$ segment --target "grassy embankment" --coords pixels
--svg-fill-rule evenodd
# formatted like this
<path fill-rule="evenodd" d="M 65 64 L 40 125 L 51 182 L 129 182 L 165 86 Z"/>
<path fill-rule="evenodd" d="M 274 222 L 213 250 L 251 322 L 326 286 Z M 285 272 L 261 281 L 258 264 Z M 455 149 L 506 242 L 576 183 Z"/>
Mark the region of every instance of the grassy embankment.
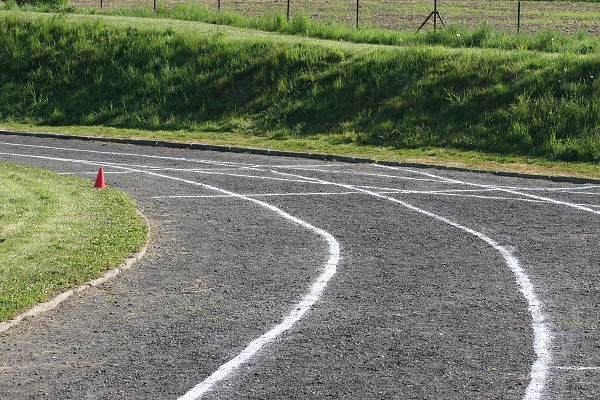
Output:
<path fill-rule="evenodd" d="M 97 277 L 120 263 L 133 252 L 139 250 L 146 237 L 146 227 L 135 210 L 135 204 L 126 196 L 112 189 L 94 190 L 89 182 L 48 172 L 0 163 L 0 321 L 9 319 L 17 313 L 65 289 Z"/>
<path fill-rule="evenodd" d="M 525 49 L 556 52 L 596 52 L 600 50 L 598 38 L 590 37 L 584 30 L 574 31 L 575 35 L 563 35 L 548 29 L 538 28 L 535 34 L 515 35 L 516 21 L 510 18 L 507 24 L 507 13 L 516 12 L 516 0 L 514 10 L 507 9 L 489 10 L 489 2 L 471 3 L 444 3 L 443 13 L 453 15 L 452 21 L 458 20 L 474 11 L 465 12 L 465 7 L 487 9 L 494 21 L 503 21 L 506 25 L 500 24 L 494 28 L 482 19 L 477 28 L 467 24 L 452 23 L 445 29 L 436 30 L 426 29 L 418 35 L 414 32 L 430 11 L 431 3 L 400 3 L 396 5 L 386 4 L 393 9 L 385 9 L 393 15 L 421 15 L 415 24 L 400 29 L 395 21 L 388 29 L 377 26 L 382 21 L 374 21 L 375 26 L 362 24 L 360 29 L 326 19 L 335 16 L 340 7 L 345 8 L 347 13 L 349 3 L 335 0 L 327 3 L 304 3 L 305 11 L 295 11 L 288 23 L 282 7 L 279 14 L 262 9 L 264 14 L 250 15 L 224 9 L 219 11 L 209 6 L 205 7 L 171 2 L 164 6 L 159 6 L 155 13 L 150 7 L 86 8 L 67 6 L 61 9 L 65 11 L 96 14 L 184 20 L 248 28 L 325 39 L 388 45 L 424 44 L 457 47 L 483 47 L 521 50 Z M 575 21 L 585 26 L 586 20 L 592 28 L 597 18 L 597 10 L 586 11 L 547 9 L 542 7 L 526 14 L 527 25 L 567 27 Z M 251 3 L 249 11 L 263 3 Z M 537 1 L 529 2 L 528 7 L 537 7 Z M 594 0 L 589 3 L 600 3 L 600 0 Z M 430 22 L 425 28 L 432 28 Z"/>
<path fill-rule="evenodd" d="M 251 30 L 171 20 L 63 15 L 56 17 L 13 12 L 0 13 L 0 124 L 15 126 L 75 126 L 72 131 L 104 131 L 111 128 L 135 130 L 112 134 L 119 135 L 254 145 L 370 156 L 376 158 L 422 158 L 452 157 L 459 151 L 471 152 L 461 163 L 483 163 L 487 160 L 515 160 L 524 163 L 558 161 L 578 161 L 579 174 L 600 176 L 600 39 L 581 35 L 567 38 L 547 32 L 531 37 L 496 33 L 486 28 L 460 32 L 451 29 L 423 35 L 396 34 L 397 48 L 277 35 Z M 313 25 L 300 18 L 285 25 L 291 34 Z M 563 164 L 561 172 L 569 173 L 570 166 Z M 284 23 L 273 16 L 270 21 Z"/>

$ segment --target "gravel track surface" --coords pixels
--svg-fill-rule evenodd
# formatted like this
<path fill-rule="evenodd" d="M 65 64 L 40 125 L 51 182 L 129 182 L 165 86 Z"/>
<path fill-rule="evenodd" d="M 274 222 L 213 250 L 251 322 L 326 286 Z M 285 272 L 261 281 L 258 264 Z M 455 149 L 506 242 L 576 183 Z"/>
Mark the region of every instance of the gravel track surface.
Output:
<path fill-rule="evenodd" d="M 322 279 L 324 288 L 309 306 L 308 312 L 209 387 L 205 399 L 585 399 L 600 398 L 600 246 L 600 186 L 492 176 L 459 172 L 406 169 L 248 155 L 1 135 L 0 160 L 40 167 L 93 180 L 102 165 L 107 183 L 134 196 L 152 224 L 152 238 L 146 258 L 114 280 L 73 297 L 54 310 L 24 322 L 0 336 L 0 399 L 178 399 L 243 351 L 249 343 L 280 325 L 309 291 L 332 260 L 333 244 L 324 239 L 330 234 L 339 245 L 341 257 L 330 280 Z M 531 283 L 531 296 L 527 298 L 527 283 Z M 519 270 L 510 267 L 511 257 Z"/>

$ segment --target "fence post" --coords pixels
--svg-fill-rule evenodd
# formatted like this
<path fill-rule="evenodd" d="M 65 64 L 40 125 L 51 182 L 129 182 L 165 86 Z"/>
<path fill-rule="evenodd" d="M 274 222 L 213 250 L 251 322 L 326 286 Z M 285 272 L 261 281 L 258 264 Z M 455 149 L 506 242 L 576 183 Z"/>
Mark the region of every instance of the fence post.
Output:
<path fill-rule="evenodd" d="M 287 0 L 287 6 L 286 15 L 286 19 L 289 23 L 290 17 L 290 0 Z"/>
<path fill-rule="evenodd" d="M 359 26 L 359 0 L 356 0 L 356 27 L 358 30 Z"/>
<path fill-rule="evenodd" d="M 437 11 L 437 0 L 434 0 L 434 31 L 436 31 L 437 27 L 437 16 L 438 12 Z"/>
<path fill-rule="evenodd" d="M 155 14 L 157 10 L 157 0 L 154 0 L 153 3 L 153 10 Z"/>
<path fill-rule="evenodd" d="M 219 12 L 221 9 L 221 0 L 217 0 L 217 8 Z"/>
<path fill-rule="evenodd" d="M 518 1 L 518 20 L 517 29 L 517 33 L 520 33 L 521 17 L 521 1 Z"/>

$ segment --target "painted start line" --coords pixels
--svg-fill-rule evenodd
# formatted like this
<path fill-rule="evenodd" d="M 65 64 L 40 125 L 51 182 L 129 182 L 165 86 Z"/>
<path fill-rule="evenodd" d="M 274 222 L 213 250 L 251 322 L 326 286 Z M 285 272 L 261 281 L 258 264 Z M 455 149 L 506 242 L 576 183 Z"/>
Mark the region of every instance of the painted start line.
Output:
<path fill-rule="evenodd" d="M 512 250 L 491 235 L 397 197 L 416 196 L 420 199 L 432 197 L 453 199 L 454 198 L 525 203 L 535 206 L 556 207 L 574 213 L 584 213 L 596 220 L 600 214 L 598 202 L 600 187 L 593 185 L 544 186 L 542 181 L 526 187 L 507 185 L 508 180 L 496 183 L 474 182 L 413 169 L 372 166 L 357 168 L 337 163 L 311 164 L 307 163 L 287 164 L 275 159 L 276 164 L 215 160 L 195 158 L 195 153 L 186 152 L 186 157 L 165 156 L 144 153 L 144 148 L 128 147 L 131 151 L 97 150 L 56 145 L 32 144 L 19 143 L 15 140 L 0 143 L 0 156 L 11 162 L 42 166 L 46 163 L 56 163 L 61 166 L 61 173 L 78 175 L 93 174 L 96 167 L 103 167 L 106 175 L 135 174 L 201 188 L 213 194 L 177 194 L 146 196 L 148 199 L 175 200 L 192 200 L 196 198 L 232 198 L 247 202 L 274 214 L 285 223 L 296 225 L 323 241 L 328 256 L 319 268 L 319 272 L 299 301 L 290 305 L 288 314 L 282 317 L 281 321 L 252 340 L 237 354 L 179 397 L 180 400 L 200 399 L 209 392 L 218 390 L 218 384 L 240 371 L 241 367 L 284 333 L 298 325 L 326 293 L 329 283 L 335 277 L 344 254 L 338 241 L 331 233 L 291 214 L 264 200 L 275 197 L 368 196 L 421 215 L 468 235 L 484 244 L 494 251 L 514 277 L 515 286 L 524 300 L 531 320 L 532 346 L 535 357 L 531 360 L 529 381 L 521 398 L 528 400 L 545 398 L 547 385 L 552 371 L 598 371 L 599 365 L 557 365 L 553 362 L 554 328 L 544 306 L 544 301 L 529 274 Z M 241 193 L 202 182 L 211 177 L 249 181 L 259 188 L 264 181 L 320 187 L 315 191 L 261 192 Z M 406 189 L 401 182 L 424 184 L 425 189 Z M 180 173 L 198 176 L 194 179 L 180 177 Z M 85 170 L 70 172 L 71 165 Z M 576 194 L 578 201 L 569 200 L 569 194 Z M 364 184 L 374 178 L 378 185 Z M 346 181 L 357 181 L 363 184 L 350 183 Z M 387 180 L 390 184 L 380 185 Z M 259 157 L 247 157 L 253 160 Z"/>

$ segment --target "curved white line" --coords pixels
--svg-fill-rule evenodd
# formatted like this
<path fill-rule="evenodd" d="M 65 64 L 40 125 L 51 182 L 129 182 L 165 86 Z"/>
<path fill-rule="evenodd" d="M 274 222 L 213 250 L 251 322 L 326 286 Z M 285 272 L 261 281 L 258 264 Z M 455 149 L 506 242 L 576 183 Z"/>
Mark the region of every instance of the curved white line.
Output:
<path fill-rule="evenodd" d="M 329 249 L 329 257 L 318 278 L 314 281 L 309 290 L 299 302 L 295 304 L 289 314 L 277 325 L 267 332 L 251 342 L 236 356 L 224 364 L 203 381 L 178 399 L 182 400 L 199 399 L 213 388 L 215 384 L 225 379 L 266 345 L 291 328 L 305 315 L 321 296 L 328 283 L 335 274 L 341 257 L 339 244 L 335 237 L 329 233 L 285 212 L 278 208 L 265 202 L 238 194 L 213 186 L 189 180 L 148 171 L 136 170 L 132 168 L 117 166 L 112 166 L 115 168 L 138 172 L 162 178 L 174 180 L 202 187 L 257 204 L 277 214 L 281 217 L 302 227 L 320 236 L 327 242 Z M 25 157 L 86 164 L 91 165 L 99 165 L 99 163 L 90 161 L 17 154 L 1 153 L 0 154 Z"/>
<path fill-rule="evenodd" d="M 546 197 L 535 195 L 497 186 L 491 185 L 478 184 L 444 177 L 425 172 L 387 166 L 377 165 L 378 167 L 409 172 L 412 173 L 439 179 L 447 182 L 495 190 L 544 201 L 553 204 L 566 206 L 595 214 L 600 215 L 600 211 L 592 209 L 588 207 L 577 204 Z"/>
<path fill-rule="evenodd" d="M 529 311 L 532 318 L 532 326 L 534 339 L 533 344 L 536 359 L 531 367 L 531 379 L 522 400 L 536 400 L 541 399 L 551 362 L 550 348 L 551 337 L 550 330 L 547 325 L 545 316 L 542 310 L 542 305 L 536 295 L 530 279 L 521 266 L 517 258 L 508 250 L 486 235 L 448 219 L 397 199 L 351 185 L 326 181 L 319 179 L 311 178 L 331 185 L 364 192 L 372 196 L 391 201 L 411 210 L 417 212 L 454 227 L 474 236 L 483 241 L 500 253 L 506 264 L 515 276 L 519 290 L 527 302 Z M 304 176 L 275 171 L 271 171 L 276 174 L 289 175 L 304 179 L 312 179 Z"/>
<path fill-rule="evenodd" d="M 319 299 L 327 284 L 336 272 L 336 267 L 339 262 L 340 257 L 339 252 L 339 245 L 334 237 L 326 232 L 309 224 L 295 218 L 291 216 L 291 220 L 316 233 L 323 237 L 327 242 L 330 248 L 330 256 L 325 266 L 321 275 L 312 285 L 309 291 L 300 302 L 295 305 L 293 310 L 285 317 L 283 321 L 269 331 L 253 341 L 241 352 L 235 357 L 223 365 L 203 381 L 179 398 L 179 400 L 193 400 L 202 398 L 217 383 L 226 378 L 234 371 L 256 354 L 260 349 L 290 328 L 306 314 L 314 303 Z"/>

